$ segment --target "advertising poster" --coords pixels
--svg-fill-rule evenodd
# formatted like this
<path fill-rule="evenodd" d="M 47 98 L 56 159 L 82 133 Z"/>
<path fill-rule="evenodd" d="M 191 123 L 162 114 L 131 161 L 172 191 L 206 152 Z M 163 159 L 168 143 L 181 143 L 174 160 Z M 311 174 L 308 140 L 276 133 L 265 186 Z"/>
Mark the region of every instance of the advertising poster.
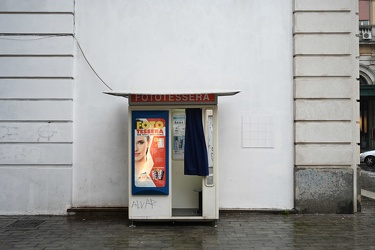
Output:
<path fill-rule="evenodd" d="M 168 111 L 133 111 L 132 145 L 132 178 L 133 182 L 132 189 L 132 194 L 168 194 L 169 190 L 168 185 L 168 117 Z"/>

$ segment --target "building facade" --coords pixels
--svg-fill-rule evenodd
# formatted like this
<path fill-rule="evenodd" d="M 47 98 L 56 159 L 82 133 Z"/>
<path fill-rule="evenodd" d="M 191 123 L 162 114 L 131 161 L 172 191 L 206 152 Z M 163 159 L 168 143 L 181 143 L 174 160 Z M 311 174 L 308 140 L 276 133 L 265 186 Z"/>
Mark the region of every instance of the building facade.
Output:
<path fill-rule="evenodd" d="M 374 143 L 375 129 L 374 102 L 375 98 L 374 83 L 375 78 L 374 53 L 374 45 L 375 45 L 373 37 L 374 13 L 374 1 L 367 0 L 367 1 L 359 0 L 359 37 L 360 41 L 359 45 L 360 49 L 360 93 L 361 97 L 360 107 L 361 145 L 361 150 L 367 150 L 374 149 L 375 145 Z"/>
<path fill-rule="evenodd" d="M 359 71 L 357 62 L 358 50 L 358 40 L 355 36 L 357 21 L 356 11 L 357 3 L 353 1 L 321 1 L 312 3 L 312 1 L 295 1 L 294 50 L 295 111 L 294 115 L 295 125 L 295 205 L 297 210 L 351 212 L 351 204 L 354 204 L 353 210 L 355 212 L 360 201 L 357 186 L 358 168 L 358 144 L 359 140 L 358 125 L 358 106 L 359 96 L 357 76 Z M 347 199 L 354 189 L 354 200 Z"/>
<path fill-rule="evenodd" d="M 46 0 L 26 1 L 3 0 L 0 4 L 0 22 L 4 24 L 0 30 L 0 214 L 65 214 L 71 207 L 128 207 L 128 141 L 127 100 L 104 95 L 106 90 L 129 90 L 238 89 L 242 92 L 234 97 L 223 97 L 218 106 L 219 126 L 219 189 L 220 209 L 295 210 L 308 213 L 355 213 L 360 205 L 358 176 L 359 144 L 358 31 L 358 0 L 329 1 L 321 0 L 254 1 L 246 0 L 197 2 L 193 1 L 124 1 L 74 0 L 52 1 Z M 251 128 L 246 127 L 246 120 L 255 122 Z M 263 131 L 267 120 L 267 136 Z"/>

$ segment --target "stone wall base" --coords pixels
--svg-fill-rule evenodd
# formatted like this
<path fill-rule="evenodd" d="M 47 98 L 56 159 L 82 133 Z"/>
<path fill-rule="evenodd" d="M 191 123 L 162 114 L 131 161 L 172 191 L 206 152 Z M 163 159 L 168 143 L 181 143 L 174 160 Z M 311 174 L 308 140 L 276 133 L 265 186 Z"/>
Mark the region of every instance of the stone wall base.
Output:
<path fill-rule="evenodd" d="M 301 213 L 326 213 L 349 214 L 354 212 L 353 201 L 353 169 L 333 169 L 317 168 L 313 169 L 301 168 L 295 169 L 295 209 Z"/>

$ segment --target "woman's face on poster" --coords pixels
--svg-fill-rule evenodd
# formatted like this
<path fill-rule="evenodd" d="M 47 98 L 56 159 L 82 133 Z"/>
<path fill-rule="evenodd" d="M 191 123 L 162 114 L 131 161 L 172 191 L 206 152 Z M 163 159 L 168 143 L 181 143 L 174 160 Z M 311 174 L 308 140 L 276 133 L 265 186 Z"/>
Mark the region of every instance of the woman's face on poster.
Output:
<path fill-rule="evenodd" d="M 146 155 L 148 146 L 148 138 L 145 136 L 136 136 L 135 139 L 135 161 L 139 161 L 143 159 Z"/>

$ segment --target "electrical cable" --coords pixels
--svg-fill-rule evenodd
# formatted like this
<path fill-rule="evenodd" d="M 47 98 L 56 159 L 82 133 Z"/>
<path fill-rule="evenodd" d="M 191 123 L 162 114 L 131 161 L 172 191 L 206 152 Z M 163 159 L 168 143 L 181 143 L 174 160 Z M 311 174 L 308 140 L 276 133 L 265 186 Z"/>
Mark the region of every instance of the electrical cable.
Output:
<path fill-rule="evenodd" d="M 76 43 L 77 43 L 78 47 L 82 54 L 85 60 L 91 69 L 97 77 L 109 90 L 113 91 L 113 90 L 99 75 L 95 70 L 87 58 L 80 44 L 79 43 L 77 38 L 73 35 L 51 35 L 46 37 L 30 38 L 25 39 L 7 38 L 3 36 L 5 35 L 0 35 L 0 40 L 4 40 L 23 41 L 31 41 L 35 40 L 48 39 L 53 37 L 72 36 Z"/>
<path fill-rule="evenodd" d="M 79 43 L 75 36 L 73 36 L 73 37 L 77 44 L 83 56 L 87 63 L 90 67 L 94 73 L 98 78 L 106 87 L 112 91 L 114 90 L 107 84 L 105 82 L 98 74 L 92 66 L 88 60 Z"/>
<path fill-rule="evenodd" d="M 19 39 L 12 38 L 8 38 L 4 37 L 6 35 L 0 35 L 0 39 L 2 40 L 6 40 L 21 41 L 28 41 L 39 40 L 46 39 L 54 37 L 58 37 L 60 35 L 52 35 L 46 36 L 35 38 Z M 19 36 L 21 35 L 16 35 Z"/>

